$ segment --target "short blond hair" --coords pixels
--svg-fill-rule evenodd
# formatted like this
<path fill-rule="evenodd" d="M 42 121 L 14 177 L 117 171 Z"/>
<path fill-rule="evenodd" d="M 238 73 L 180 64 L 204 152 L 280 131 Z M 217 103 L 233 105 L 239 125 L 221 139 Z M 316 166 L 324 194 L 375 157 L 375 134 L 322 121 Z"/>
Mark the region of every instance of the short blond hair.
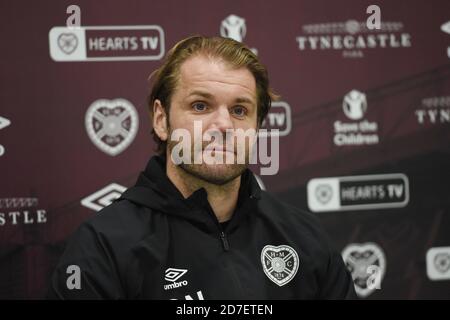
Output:
<path fill-rule="evenodd" d="M 271 106 L 271 102 L 279 98 L 269 86 L 268 72 L 265 66 L 260 63 L 257 57 L 248 47 L 241 43 L 230 38 L 214 37 L 192 36 L 180 41 L 172 48 L 168 52 L 162 66 L 153 72 L 150 76 L 152 83 L 150 94 L 148 100 L 150 119 L 153 120 L 153 106 L 156 99 L 160 100 L 165 112 L 169 116 L 171 97 L 177 85 L 181 66 L 188 58 L 196 55 L 203 54 L 208 57 L 220 59 L 235 68 L 245 67 L 253 74 L 256 83 L 257 105 L 257 113 L 258 125 L 260 127 Z M 164 154 L 166 150 L 166 142 L 161 140 L 153 129 L 152 134 L 157 146 L 157 153 Z"/>

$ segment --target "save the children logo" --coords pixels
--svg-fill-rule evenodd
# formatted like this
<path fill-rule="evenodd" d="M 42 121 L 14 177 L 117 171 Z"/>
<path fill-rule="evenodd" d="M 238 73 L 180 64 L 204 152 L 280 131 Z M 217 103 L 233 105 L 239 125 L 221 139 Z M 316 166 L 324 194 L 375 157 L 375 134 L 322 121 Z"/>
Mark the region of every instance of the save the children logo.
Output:
<path fill-rule="evenodd" d="M 365 94 L 357 90 L 353 90 L 344 96 L 343 103 L 343 110 L 345 114 L 349 119 L 354 120 L 358 120 L 362 119 L 367 110 L 367 100 Z"/>
<path fill-rule="evenodd" d="M 442 31 L 450 35 L 450 21 L 448 21 L 442 25 L 441 28 Z M 447 54 L 450 59 L 450 46 L 448 47 L 447 48 Z"/>
<path fill-rule="evenodd" d="M 227 37 L 239 42 L 242 42 L 246 34 L 246 26 L 245 19 L 233 14 L 232 14 L 227 17 L 221 22 L 220 31 L 221 37 Z"/>
<path fill-rule="evenodd" d="M 336 120 L 333 125 L 335 134 L 333 138 L 334 144 L 339 147 L 351 146 L 370 145 L 378 144 L 380 139 L 378 133 L 378 123 L 370 121 L 364 118 L 368 108 L 368 106 L 366 94 L 355 89 L 353 89 L 344 96 L 342 104 L 342 108 L 345 115 L 351 122 Z"/>
<path fill-rule="evenodd" d="M 246 22 L 244 18 L 238 16 L 233 14 L 231 14 L 224 19 L 221 23 L 220 28 L 220 35 L 223 37 L 230 38 L 234 40 L 239 42 L 243 42 L 247 32 Z M 253 53 L 257 54 L 257 48 L 249 48 Z"/>

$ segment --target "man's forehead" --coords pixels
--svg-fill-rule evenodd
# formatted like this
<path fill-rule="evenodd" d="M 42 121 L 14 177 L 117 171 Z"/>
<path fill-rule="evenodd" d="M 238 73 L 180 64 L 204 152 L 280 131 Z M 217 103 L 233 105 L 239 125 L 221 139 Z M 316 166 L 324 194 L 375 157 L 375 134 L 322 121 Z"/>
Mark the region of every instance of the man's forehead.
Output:
<path fill-rule="evenodd" d="M 248 99 L 254 100 L 256 93 L 256 84 L 254 76 L 246 67 L 234 68 L 228 63 L 218 58 L 213 58 L 200 55 L 188 59 L 181 65 L 180 70 L 179 85 L 185 89 L 187 94 L 190 95 L 197 93 L 204 93 L 200 95 L 214 94 L 209 92 L 211 88 L 232 87 L 237 91 L 241 91 L 243 96 L 247 96 Z"/>

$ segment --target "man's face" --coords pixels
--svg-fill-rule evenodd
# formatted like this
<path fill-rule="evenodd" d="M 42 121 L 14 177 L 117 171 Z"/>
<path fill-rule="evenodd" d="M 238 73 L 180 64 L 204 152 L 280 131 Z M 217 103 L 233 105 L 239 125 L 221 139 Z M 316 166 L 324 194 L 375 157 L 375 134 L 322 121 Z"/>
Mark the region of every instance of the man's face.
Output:
<path fill-rule="evenodd" d="M 247 68 L 233 69 L 227 64 L 217 59 L 207 57 L 200 54 L 187 60 L 181 66 L 178 84 L 172 95 L 169 120 L 168 160 L 176 142 L 170 139 L 171 133 L 177 129 L 186 129 L 191 135 L 192 160 L 190 164 L 183 163 L 179 166 L 188 173 L 210 183 L 221 185 L 233 180 L 241 175 L 247 166 L 250 151 L 249 138 L 243 147 L 238 148 L 235 130 L 240 129 L 244 131 L 251 129 L 256 130 L 257 124 L 257 104 L 255 79 Z M 201 150 L 194 148 L 194 137 L 198 138 L 194 133 L 194 122 L 201 123 L 202 134 L 214 133 L 219 134 L 223 137 L 222 141 L 213 138 L 209 141 L 204 141 L 201 145 Z M 192 162 L 200 151 L 204 156 L 207 149 L 212 146 L 213 150 L 209 154 L 223 159 L 223 161 L 208 164 L 203 161 L 200 165 Z M 238 152 L 245 154 L 245 163 L 237 164 Z M 225 158 L 231 156 L 235 158 L 234 164 L 225 164 Z"/>

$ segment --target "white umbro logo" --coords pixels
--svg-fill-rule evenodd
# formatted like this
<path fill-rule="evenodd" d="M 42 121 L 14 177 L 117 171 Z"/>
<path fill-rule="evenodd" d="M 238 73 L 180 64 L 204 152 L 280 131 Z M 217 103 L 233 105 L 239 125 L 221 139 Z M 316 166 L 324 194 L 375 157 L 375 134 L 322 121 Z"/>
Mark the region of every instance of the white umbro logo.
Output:
<path fill-rule="evenodd" d="M 176 281 L 184 275 L 188 270 L 184 269 L 168 268 L 165 272 L 165 280 L 172 282 L 174 282 Z"/>
<path fill-rule="evenodd" d="M 82 205 L 93 210 L 98 211 L 109 205 L 116 199 L 120 197 L 122 193 L 126 190 L 126 187 L 120 185 L 115 183 L 112 183 L 92 194 L 85 198 L 80 201 Z"/>
<path fill-rule="evenodd" d="M 168 268 L 165 272 L 165 280 L 173 283 L 164 285 L 164 289 L 167 290 L 178 288 L 184 286 L 188 285 L 188 281 L 184 280 L 183 281 L 175 282 L 178 280 L 189 271 L 185 269 Z"/>
<path fill-rule="evenodd" d="M 2 129 L 10 125 L 11 123 L 11 121 L 5 118 L 0 116 L 0 129 Z"/>
<path fill-rule="evenodd" d="M 5 118 L 0 116 L 0 130 L 10 125 L 11 123 L 11 121 Z M 1 144 L 0 146 L 0 156 L 1 156 L 5 153 L 5 149 Z"/>

